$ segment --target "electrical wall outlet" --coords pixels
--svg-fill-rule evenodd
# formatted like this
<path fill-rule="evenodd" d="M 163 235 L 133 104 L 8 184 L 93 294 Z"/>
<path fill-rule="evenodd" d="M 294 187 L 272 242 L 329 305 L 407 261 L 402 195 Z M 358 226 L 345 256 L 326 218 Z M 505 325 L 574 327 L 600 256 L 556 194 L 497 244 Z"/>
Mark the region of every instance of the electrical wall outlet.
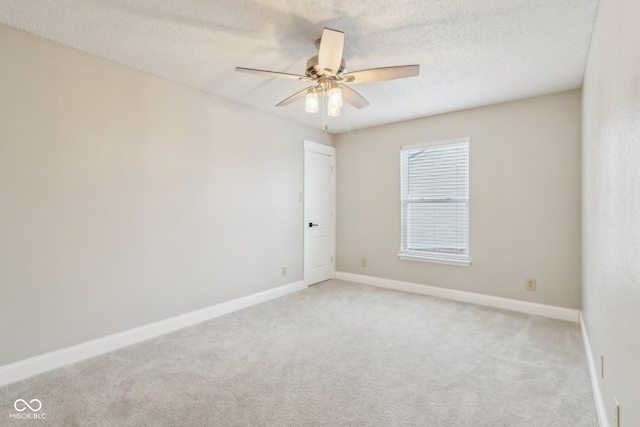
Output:
<path fill-rule="evenodd" d="M 362 258 L 361 261 L 361 267 L 367 267 L 367 260 L 366 258 Z"/>
<path fill-rule="evenodd" d="M 616 397 L 614 395 L 614 401 L 615 405 L 614 410 L 614 426 L 616 427 L 620 427 L 620 407 Z"/>
<path fill-rule="evenodd" d="M 287 267 L 282 267 L 282 276 L 287 276 Z"/>
<path fill-rule="evenodd" d="M 526 282 L 526 289 L 530 291 L 535 291 L 536 289 L 536 280 L 534 279 L 527 279 Z"/>

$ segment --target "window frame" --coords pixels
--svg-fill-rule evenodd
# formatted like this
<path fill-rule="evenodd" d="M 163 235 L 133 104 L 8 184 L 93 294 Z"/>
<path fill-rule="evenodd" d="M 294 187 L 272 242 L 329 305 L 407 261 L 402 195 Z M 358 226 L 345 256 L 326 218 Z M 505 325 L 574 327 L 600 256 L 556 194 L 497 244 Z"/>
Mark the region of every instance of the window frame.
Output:
<path fill-rule="evenodd" d="M 471 210 L 470 201 L 470 172 L 471 168 L 470 163 L 470 149 L 471 137 L 465 137 L 446 140 L 434 141 L 410 145 L 401 147 L 400 154 L 400 222 L 401 243 L 400 252 L 397 256 L 402 260 L 415 261 L 462 266 L 470 266 L 471 262 L 470 235 L 470 214 Z M 405 186 L 405 175 L 406 171 L 404 163 L 404 151 L 447 145 L 459 144 L 462 143 L 467 143 L 467 196 L 466 201 L 467 209 L 466 236 L 467 258 L 454 257 L 450 257 L 445 254 L 437 254 L 433 253 L 421 254 L 405 250 L 406 228 L 405 219 L 405 208 L 409 202 L 405 198 L 406 191 Z M 452 199 L 451 203 L 455 203 Z"/>

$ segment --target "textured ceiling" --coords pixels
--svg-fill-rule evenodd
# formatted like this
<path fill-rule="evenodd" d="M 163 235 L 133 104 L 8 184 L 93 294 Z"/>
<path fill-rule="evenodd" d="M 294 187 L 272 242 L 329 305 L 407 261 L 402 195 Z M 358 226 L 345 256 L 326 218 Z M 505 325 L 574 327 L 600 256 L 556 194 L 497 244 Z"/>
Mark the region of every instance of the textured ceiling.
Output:
<path fill-rule="evenodd" d="M 419 64 L 421 68 L 419 77 L 351 86 L 372 103 L 361 111 L 345 105 L 339 118 L 328 118 L 329 131 L 336 133 L 392 122 L 581 87 L 598 0 L 398 0 L 394 1 L 322 0 L 182 0 L 0 0 L 0 22 L 66 45 L 232 100 L 318 128 L 322 127 L 322 114 L 306 114 L 303 101 L 284 107 L 274 107 L 278 102 L 309 85 L 303 82 L 233 72 L 235 65 L 304 75 L 306 59 L 317 54 L 314 42 L 326 27 L 345 32 L 344 57 L 348 71 L 387 66 Z"/>

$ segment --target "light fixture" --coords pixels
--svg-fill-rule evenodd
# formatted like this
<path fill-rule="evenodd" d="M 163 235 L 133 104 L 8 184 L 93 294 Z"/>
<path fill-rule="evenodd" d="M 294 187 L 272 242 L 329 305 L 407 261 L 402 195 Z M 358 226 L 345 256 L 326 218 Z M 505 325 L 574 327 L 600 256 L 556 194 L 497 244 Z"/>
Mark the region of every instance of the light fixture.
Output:
<path fill-rule="evenodd" d="M 333 106 L 328 106 L 327 113 L 328 116 L 333 117 L 338 117 L 340 114 L 340 107 L 336 106 L 332 107 Z"/>
<path fill-rule="evenodd" d="M 323 82 L 315 88 L 309 88 L 306 95 L 305 102 L 305 111 L 309 113 L 316 113 L 319 109 L 319 105 L 318 92 L 323 96 L 323 110 L 325 110 L 327 116 L 334 117 L 338 117 L 340 114 L 340 109 L 343 105 L 342 90 L 336 82 Z"/>
<path fill-rule="evenodd" d="M 316 113 L 318 110 L 319 101 L 318 103 L 318 97 L 314 89 L 315 88 L 310 88 L 306 96 L 305 103 L 305 108 L 306 112 L 311 113 Z"/>
<path fill-rule="evenodd" d="M 339 109 L 343 104 L 342 94 L 342 90 L 335 82 L 329 90 L 328 93 L 329 100 L 328 101 L 329 109 Z"/>

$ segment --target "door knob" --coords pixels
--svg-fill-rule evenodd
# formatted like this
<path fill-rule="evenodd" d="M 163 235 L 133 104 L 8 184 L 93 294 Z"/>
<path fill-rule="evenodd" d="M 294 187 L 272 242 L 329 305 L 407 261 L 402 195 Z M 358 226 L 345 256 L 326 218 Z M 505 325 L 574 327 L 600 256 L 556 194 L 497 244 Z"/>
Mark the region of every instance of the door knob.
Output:
<path fill-rule="evenodd" d="M 318 225 L 319 224 L 314 224 L 310 222 L 309 225 L 310 229 L 312 227 L 317 227 Z"/>

